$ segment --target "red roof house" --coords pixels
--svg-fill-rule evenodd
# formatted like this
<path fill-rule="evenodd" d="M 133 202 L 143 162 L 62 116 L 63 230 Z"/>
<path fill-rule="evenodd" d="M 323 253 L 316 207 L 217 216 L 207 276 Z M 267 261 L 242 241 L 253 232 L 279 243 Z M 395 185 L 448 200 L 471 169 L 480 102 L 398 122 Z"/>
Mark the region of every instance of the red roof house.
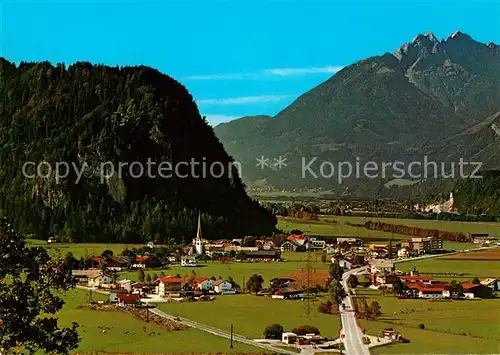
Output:
<path fill-rule="evenodd" d="M 120 307 L 135 307 L 140 304 L 140 296 L 137 294 L 118 293 L 117 296 L 117 301 Z"/>

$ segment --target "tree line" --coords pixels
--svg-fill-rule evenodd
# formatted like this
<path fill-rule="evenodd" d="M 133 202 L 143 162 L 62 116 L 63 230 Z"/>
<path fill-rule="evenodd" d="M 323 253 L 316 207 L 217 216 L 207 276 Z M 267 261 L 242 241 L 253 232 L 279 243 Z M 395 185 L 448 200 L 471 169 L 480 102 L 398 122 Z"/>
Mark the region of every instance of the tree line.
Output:
<path fill-rule="evenodd" d="M 469 242 L 470 238 L 464 234 L 459 232 L 453 232 L 443 231 L 435 229 L 429 229 L 417 227 L 402 225 L 398 225 L 382 222 L 377 221 L 373 222 L 368 220 L 365 224 L 358 224 L 346 223 L 352 226 L 361 227 L 373 230 L 377 230 L 392 233 L 407 235 L 418 237 L 434 237 L 450 241 L 459 242 Z"/>

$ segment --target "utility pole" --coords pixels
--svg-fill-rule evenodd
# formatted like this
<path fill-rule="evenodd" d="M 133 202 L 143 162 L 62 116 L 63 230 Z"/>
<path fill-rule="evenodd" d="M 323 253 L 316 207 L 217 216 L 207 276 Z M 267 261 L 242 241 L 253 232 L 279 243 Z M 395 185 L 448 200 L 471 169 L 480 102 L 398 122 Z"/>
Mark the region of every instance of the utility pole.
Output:
<path fill-rule="evenodd" d="M 310 315 L 310 299 L 311 293 L 310 295 L 311 281 L 311 250 L 309 245 L 308 244 L 307 251 L 307 281 L 306 298 L 307 316 L 309 319 Z"/>
<path fill-rule="evenodd" d="M 242 289 L 242 290 L 244 294 L 246 290 L 245 287 L 246 287 L 245 282 L 245 276 L 243 276 Z"/>
<path fill-rule="evenodd" d="M 145 307 L 146 313 L 146 322 L 149 322 L 149 305 L 146 309 Z"/>
<path fill-rule="evenodd" d="M 233 346 L 233 324 L 231 324 L 230 329 L 230 347 L 232 350 Z"/>

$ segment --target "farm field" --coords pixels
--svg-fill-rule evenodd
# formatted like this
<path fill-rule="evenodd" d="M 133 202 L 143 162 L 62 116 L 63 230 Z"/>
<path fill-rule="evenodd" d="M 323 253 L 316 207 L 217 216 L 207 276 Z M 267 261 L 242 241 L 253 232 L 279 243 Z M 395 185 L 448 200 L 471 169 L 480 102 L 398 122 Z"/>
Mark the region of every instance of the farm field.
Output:
<path fill-rule="evenodd" d="M 500 319 L 500 299 L 492 299 L 461 301 L 403 300 L 398 299 L 393 296 L 383 296 L 377 291 L 362 289 L 358 289 L 358 294 L 366 296 L 368 302 L 376 300 L 380 304 L 383 315 L 379 320 L 375 321 L 360 320 L 361 327 L 365 328 L 369 334 L 379 335 L 383 328 L 393 328 L 410 340 L 410 344 L 397 344 L 372 350 L 376 354 L 427 353 L 497 353 L 500 349 L 500 335 L 498 331 L 498 323 Z M 425 330 L 418 329 L 419 324 L 425 324 Z"/>
<path fill-rule="evenodd" d="M 402 219 L 374 218 L 370 218 L 343 216 L 326 216 L 317 221 L 311 221 L 285 217 L 278 218 L 278 228 L 288 232 L 294 229 L 301 230 L 307 235 L 356 237 L 364 240 L 365 243 L 374 242 L 387 242 L 391 237 L 394 242 L 411 239 L 411 236 L 396 234 L 347 225 L 346 223 L 362 224 L 369 220 L 395 224 L 401 224 L 426 228 L 439 229 L 447 231 L 456 231 L 466 233 L 490 233 L 492 235 L 500 235 L 500 223 L 446 222 L 438 221 Z M 445 249 L 455 250 L 472 249 L 477 248 L 477 245 L 472 243 L 458 243 L 445 241 L 444 244 Z"/>
<path fill-rule="evenodd" d="M 197 302 L 158 304 L 158 308 L 169 314 L 180 316 L 223 329 L 229 329 L 233 323 L 235 333 L 251 338 L 263 338 L 264 327 L 274 323 L 280 323 L 287 332 L 299 325 L 312 325 L 319 328 L 322 335 L 331 338 L 338 338 L 340 329 L 340 319 L 338 315 L 330 315 L 318 313 L 317 308 L 321 299 L 311 300 L 310 317 L 307 317 L 306 302 L 298 300 L 276 300 L 269 297 L 244 294 L 240 295 L 231 295 L 219 296 L 212 302 Z"/>
<path fill-rule="evenodd" d="M 468 260 L 477 261 L 500 261 L 500 247 L 496 248 L 465 253 L 456 254 L 443 257 L 442 260 L 463 260 L 470 261 Z"/>
<path fill-rule="evenodd" d="M 86 309 L 80 309 L 79 306 L 87 303 L 87 292 L 80 290 L 72 290 L 66 294 L 65 299 L 66 303 L 61 311 L 57 315 L 60 320 L 60 324 L 68 326 L 75 320 L 80 326 L 78 331 L 82 340 L 77 352 L 90 352 L 104 350 L 108 352 L 118 352 L 122 351 L 147 353 L 148 352 L 223 352 L 227 353 L 234 352 L 261 353 L 260 349 L 239 343 L 234 343 L 234 348 L 230 350 L 228 340 L 194 329 L 187 329 L 173 332 L 169 332 L 163 328 L 150 324 L 118 311 L 94 311 Z M 93 300 L 106 300 L 107 296 L 94 293 Z M 98 326 L 110 327 L 104 334 Z M 148 335 L 153 332 L 158 335 Z"/>
<path fill-rule="evenodd" d="M 182 276 L 189 275 L 194 271 L 197 275 L 209 278 L 213 276 L 216 278 L 220 277 L 226 279 L 231 276 L 241 287 L 244 281 L 248 279 L 252 274 L 260 274 L 264 280 L 264 286 L 268 286 L 271 279 L 282 276 L 295 270 L 306 269 L 306 264 L 298 262 L 274 262 L 270 263 L 262 262 L 230 262 L 226 263 L 214 262 L 209 262 L 198 267 L 190 267 L 174 266 L 165 270 L 146 270 L 145 274 L 158 275 L 163 272 L 167 275 L 175 276 L 177 274 Z M 125 279 L 138 280 L 138 271 L 120 272 L 120 279 Z M 327 270 L 330 263 L 315 262 L 311 264 L 312 270 Z"/>
<path fill-rule="evenodd" d="M 468 253 L 462 253 L 451 256 L 405 262 L 399 262 L 395 265 L 397 269 L 403 271 L 410 271 L 414 269 L 414 266 L 421 274 L 430 273 L 461 273 L 465 275 L 461 276 L 435 276 L 439 279 L 446 280 L 455 279 L 459 281 L 469 281 L 476 277 L 481 279 L 490 277 L 495 278 L 500 277 L 500 261 L 488 260 L 454 259 L 453 256 L 460 256 L 479 253 L 484 251 L 475 251 Z M 500 250 L 500 248 L 496 248 L 492 250 Z"/>

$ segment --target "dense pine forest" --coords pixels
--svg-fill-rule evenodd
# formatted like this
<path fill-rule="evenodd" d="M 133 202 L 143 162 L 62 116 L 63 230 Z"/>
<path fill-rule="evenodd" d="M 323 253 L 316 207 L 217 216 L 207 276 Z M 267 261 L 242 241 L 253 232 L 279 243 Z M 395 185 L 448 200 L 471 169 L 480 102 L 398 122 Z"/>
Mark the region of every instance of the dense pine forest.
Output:
<path fill-rule="evenodd" d="M 148 67 L 111 67 L 80 62 L 66 68 L 64 64 L 54 66 L 47 62 L 13 64 L 0 57 L 0 214 L 8 218 L 19 232 L 39 238 L 54 236 L 67 241 L 90 242 L 161 242 L 169 238 L 188 241 L 196 234 L 197 216 L 201 211 L 204 236 L 209 238 L 272 234 L 277 220 L 257 202 L 248 197 L 233 161 L 215 136 L 212 129 L 201 116 L 195 103 L 185 87 L 170 77 Z M 214 161 L 226 168 L 222 176 L 201 178 L 191 175 L 185 179 L 174 175 L 168 178 L 146 176 L 134 177 L 132 170 L 104 178 L 100 166 L 110 161 L 117 172 L 119 163 L 139 162 L 145 166 L 149 160 L 155 162 L 169 162 L 174 166 L 180 162 L 205 162 L 209 167 Z M 54 172 L 49 175 L 46 170 L 27 178 L 22 172 L 25 162 L 38 163 L 47 161 L 53 168 L 57 162 L 66 162 L 76 167 L 88 167 L 80 180 L 72 167 L 67 177 L 58 179 Z"/>
<path fill-rule="evenodd" d="M 480 179 L 466 179 L 459 181 L 454 190 L 455 203 L 460 213 L 475 215 L 482 215 L 480 214 L 500 216 L 500 170 L 492 170 L 479 173 L 483 177 Z"/>

